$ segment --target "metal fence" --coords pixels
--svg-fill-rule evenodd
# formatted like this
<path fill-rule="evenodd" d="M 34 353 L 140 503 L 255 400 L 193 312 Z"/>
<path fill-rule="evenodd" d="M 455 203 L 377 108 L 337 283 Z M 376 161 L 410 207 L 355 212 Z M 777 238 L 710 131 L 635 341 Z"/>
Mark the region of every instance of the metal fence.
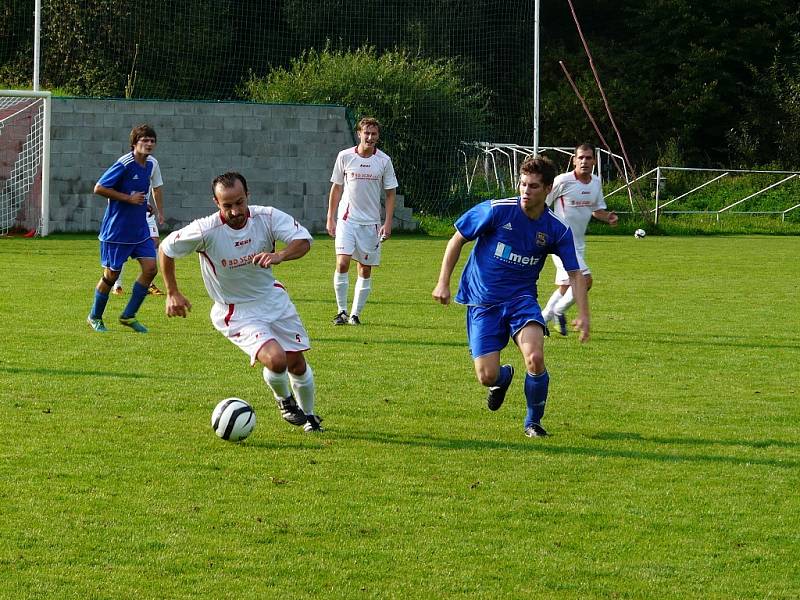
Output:
<path fill-rule="evenodd" d="M 463 163 L 465 188 L 468 193 L 492 192 L 496 190 L 503 192 L 516 193 L 519 166 L 524 159 L 536 153 L 534 146 L 503 143 L 481 142 L 464 142 L 460 151 Z M 600 148 L 595 148 L 595 154 L 597 158 L 596 171 L 602 179 L 616 178 L 618 165 L 623 169 L 621 175 L 623 180 L 627 181 L 629 176 L 622 157 Z M 549 157 L 566 172 L 572 168 L 571 160 L 575 150 L 573 146 L 546 146 L 538 148 L 538 153 Z"/>
<path fill-rule="evenodd" d="M 773 216 L 783 221 L 800 207 L 800 188 L 796 185 L 800 179 L 799 171 L 730 169 L 716 169 L 658 166 L 607 193 L 607 200 L 624 191 L 633 189 L 635 194 L 645 196 L 644 202 L 649 204 L 648 211 L 656 224 L 663 216 L 688 215 L 712 215 L 718 223 L 724 214 Z M 725 185 L 723 194 L 713 190 L 714 184 Z M 642 186 L 647 193 L 642 194 Z"/>

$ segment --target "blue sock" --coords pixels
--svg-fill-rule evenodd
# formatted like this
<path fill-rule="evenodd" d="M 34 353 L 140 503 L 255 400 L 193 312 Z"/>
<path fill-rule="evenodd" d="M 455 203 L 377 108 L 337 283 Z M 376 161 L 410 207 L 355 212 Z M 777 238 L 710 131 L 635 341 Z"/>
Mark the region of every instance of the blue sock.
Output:
<path fill-rule="evenodd" d="M 512 375 L 511 369 L 507 366 L 502 366 L 499 371 L 496 381 L 489 387 L 501 387 L 507 385 Z"/>
<path fill-rule="evenodd" d="M 105 309 L 109 298 L 109 294 L 102 294 L 99 290 L 95 289 L 94 300 L 90 314 L 90 317 L 94 319 L 102 318 Z"/>
<path fill-rule="evenodd" d="M 540 424 L 544 413 L 548 393 L 549 381 L 549 375 L 546 369 L 543 373 L 536 375 L 526 374 L 525 382 L 524 386 L 527 406 L 527 413 L 524 425 L 526 428 L 534 423 Z"/>
<path fill-rule="evenodd" d="M 139 283 L 138 279 L 133 285 L 131 297 L 120 318 L 131 318 L 135 316 L 148 293 L 148 288 Z"/>

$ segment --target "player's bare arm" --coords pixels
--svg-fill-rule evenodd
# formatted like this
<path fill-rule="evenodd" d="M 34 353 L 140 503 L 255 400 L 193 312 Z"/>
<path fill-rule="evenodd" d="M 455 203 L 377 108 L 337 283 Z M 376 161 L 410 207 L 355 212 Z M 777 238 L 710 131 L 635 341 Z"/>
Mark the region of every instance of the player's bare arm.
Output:
<path fill-rule="evenodd" d="M 615 212 L 602 209 L 600 210 L 593 211 L 592 216 L 608 224 L 613 227 L 617 225 L 618 221 L 618 216 Z"/>
<path fill-rule="evenodd" d="M 180 291 L 177 284 L 175 266 L 175 259 L 166 255 L 159 246 L 159 264 L 166 287 L 165 310 L 168 317 L 172 317 L 177 316 L 185 318 L 191 310 L 191 303 Z"/>
<path fill-rule="evenodd" d="M 293 260 L 300 258 L 309 252 L 311 245 L 309 240 L 305 239 L 298 239 L 292 241 L 283 249 L 277 252 L 262 252 L 255 255 L 252 260 L 253 264 L 257 265 L 264 268 L 279 264 L 284 261 Z"/>
<path fill-rule="evenodd" d="M 335 237 L 338 206 L 343 193 L 343 185 L 332 183 L 329 195 L 329 203 L 327 217 L 326 230 L 331 237 Z"/>
<path fill-rule="evenodd" d="M 439 277 L 438 282 L 432 294 L 434 300 L 444 305 L 450 304 L 451 299 L 450 282 L 453 271 L 459 259 L 462 247 L 469 241 L 458 232 L 456 232 L 449 241 L 445 250 Z"/>
<path fill-rule="evenodd" d="M 139 191 L 128 194 L 96 184 L 94 188 L 94 193 L 109 199 L 136 205 L 144 204 L 146 197 L 144 193 Z"/>
<path fill-rule="evenodd" d="M 568 273 L 578 311 L 578 316 L 573 321 L 573 327 L 579 334 L 579 340 L 584 343 L 589 340 L 590 330 L 590 321 L 588 296 L 586 279 L 579 269 Z"/>
<path fill-rule="evenodd" d="M 157 213 L 157 221 L 160 226 L 164 224 L 163 196 L 163 185 L 153 189 L 153 197 Z"/>
<path fill-rule="evenodd" d="M 380 235 L 382 239 L 386 239 L 390 237 L 392 232 L 393 218 L 396 200 L 396 189 L 386 190 L 385 207 L 385 221 L 380 231 Z"/>

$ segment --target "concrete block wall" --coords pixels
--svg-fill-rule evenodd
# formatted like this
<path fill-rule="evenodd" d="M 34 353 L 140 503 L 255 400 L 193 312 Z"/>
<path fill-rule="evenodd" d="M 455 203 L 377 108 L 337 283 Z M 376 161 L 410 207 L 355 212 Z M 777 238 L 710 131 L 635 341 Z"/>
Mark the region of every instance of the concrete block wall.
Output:
<path fill-rule="evenodd" d="M 107 200 L 93 194 L 94 185 L 104 171 L 120 156 L 129 151 L 129 132 L 134 125 L 145 122 L 153 125 L 159 138 L 156 153 L 164 178 L 165 232 L 179 228 L 193 220 L 215 211 L 209 183 L 217 175 L 230 170 L 241 172 L 247 180 L 252 203 L 274 206 L 294 216 L 313 232 L 324 233 L 331 171 L 338 151 L 355 143 L 343 107 L 302 105 L 266 105 L 260 104 L 54 98 L 52 104 L 50 175 L 50 231 L 73 232 L 98 231 Z M 398 195 L 394 228 L 398 230 L 416 229 L 417 223 Z"/>

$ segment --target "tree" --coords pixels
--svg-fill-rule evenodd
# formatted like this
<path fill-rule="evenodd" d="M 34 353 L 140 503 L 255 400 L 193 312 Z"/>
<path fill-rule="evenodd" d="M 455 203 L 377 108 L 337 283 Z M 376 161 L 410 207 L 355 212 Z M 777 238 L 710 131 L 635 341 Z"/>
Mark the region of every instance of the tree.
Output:
<path fill-rule="evenodd" d="M 276 69 L 265 78 L 252 78 L 247 85 L 250 99 L 260 102 L 276 102 L 340 104 L 351 109 L 357 117 L 372 116 L 381 120 L 384 146 L 393 159 L 408 204 L 419 210 L 441 205 L 449 198 L 461 167 L 458 151 L 463 140 L 482 139 L 487 129 L 486 93 L 481 87 L 464 82 L 460 67 L 453 60 L 434 60 L 412 56 L 403 51 L 390 51 L 379 54 L 374 47 L 363 47 L 352 52 L 328 49 L 321 51 L 310 50 L 294 61 L 289 69 Z"/>

